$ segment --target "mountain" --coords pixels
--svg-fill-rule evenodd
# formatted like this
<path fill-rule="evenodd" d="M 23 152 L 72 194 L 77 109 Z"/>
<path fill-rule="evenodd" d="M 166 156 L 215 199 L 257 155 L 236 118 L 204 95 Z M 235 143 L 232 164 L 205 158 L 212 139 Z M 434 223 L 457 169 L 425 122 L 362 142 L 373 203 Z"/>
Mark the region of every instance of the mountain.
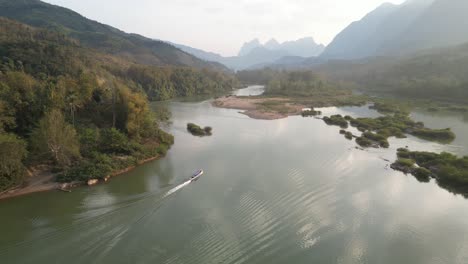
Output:
<path fill-rule="evenodd" d="M 225 58 L 219 54 L 213 52 L 209 52 L 199 49 L 184 45 L 168 42 L 170 44 L 185 52 L 190 54 L 196 57 L 206 61 L 216 62 L 220 62 L 224 60 Z"/>
<path fill-rule="evenodd" d="M 294 41 L 289 41 L 282 43 L 280 47 L 278 49 L 287 51 L 291 56 L 303 57 L 307 58 L 308 57 L 314 57 L 319 55 L 324 51 L 325 47 L 323 44 L 317 44 L 313 38 L 311 37 L 307 37 L 309 38 L 304 38 Z"/>
<path fill-rule="evenodd" d="M 313 70 L 337 81 L 348 84 L 353 84 L 353 87 L 379 93 L 388 93 L 417 98 L 434 99 L 439 99 L 467 103 L 468 93 L 468 70 L 466 66 L 468 63 L 468 42 L 454 47 L 431 49 L 416 52 L 412 55 L 384 57 L 374 57 L 358 60 L 330 60 L 308 68 Z"/>
<path fill-rule="evenodd" d="M 301 61 L 306 58 L 316 56 L 322 52 L 325 47 L 321 44 L 317 44 L 313 38 L 309 37 L 310 38 L 303 38 L 296 41 L 289 41 L 282 43 L 280 43 L 274 39 L 270 40 L 263 45 L 257 38 L 244 44 L 241 48 L 238 56 L 224 57 L 218 54 L 194 48 L 184 45 L 167 42 L 182 50 L 203 60 L 216 62 L 235 70 L 242 70 L 250 68 L 256 68 L 262 65 L 266 65 L 273 64 L 277 61 L 282 63 L 281 58 L 290 63 L 293 61 Z"/>
<path fill-rule="evenodd" d="M 244 44 L 243 45 L 240 50 L 238 54 L 239 57 L 242 56 L 248 55 L 254 49 L 262 46 L 259 40 L 257 39 L 255 39 L 251 41 Z"/>
<path fill-rule="evenodd" d="M 112 27 L 86 18 L 71 10 L 42 2 L 38 0 L 0 0 L 0 16 L 16 20 L 31 26 L 48 29 L 59 32 L 69 37 L 79 40 L 82 45 L 92 48 L 105 53 L 119 56 L 131 61 L 149 65 L 155 65 L 162 66 L 166 65 L 185 66 L 201 68 L 223 69 L 219 64 L 206 62 L 171 45 L 161 41 L 157 41 L 135 34 L 129 34 Z"/>
<path fill-rule="evenodd" d="M 281 58 L 289 55 L 289 53 L 283 50 L 272 50 L 262 47 L 257 47 L 252 50 L 247 54 L 243 56 L 237 56 L 224 58 L 221 63 L 233 69 L 240 70 L 246 69 L 258 64 L 266 64 L 271 63 Z"/>
<path fill-rule="evenodd" d="M 264 44 L 264 47 L 267 49 L 272 50 L 276 50 L 281 49 L 281 45 L 278 41 L 274 39 L 270 39 L 269 41 Z"/>
<path fill-rule="evenodd" d="M 325 48 L 325 46 L 321 44 L 317 44 L 313 38 L 309 37 L 310 38 L 304 38 L 294 41 L 287 41 L 283 43 L 279 43 L 276 39 L 271 39 L 264 44 L 263 45 L 256 39 L 253 40 L 244 44 L 239 52 L 239 56 L 246 56 L 257 48 L 262 48 L 274 51 L 281 51 L 288 54 L 290 56 L 310 57 L 317 56 L 321 54 Z"/>
<path fill-rule="evenodd" d="M 369 38 L 375 33 L 383 21 L 391 14 L 395 12 L 398 8 L 396 5 L 386 3 L 371 12 L 359 21 L 353 22 L 336 36 L 333 41 L 329 44 L 321 55 L 321 57 L 331 59 L 353 59 L 366 56 L 366 44 Z"/>
<path fill-rule="evenodd" d="M 405 55 L 419 50 L 435 48 L 458 45 L 468 41 L 468 17 L 465 13 L 468 9 L 468 1 L 462 0 L 410 0 L 400 5 L 385 4 L 371 12 L 359 21 L 353 23 L 341 32 L 337 36 L 321 55 L 325 59 L 357 59 L 374 56 Z"/>
<path fill-rule="evenodd" d="M 421 49 L 425 49 L 457 45 L 468 41 L 468 1 L 464 0 L 436 0 L 430 7 L 425 9 L 419 17 L 406 31 L 401 34 L 399 41 L 387 47 L 388 51 L 392 53 L 398 53 L 399 50 L 403 50 L 407 53 Z"/>

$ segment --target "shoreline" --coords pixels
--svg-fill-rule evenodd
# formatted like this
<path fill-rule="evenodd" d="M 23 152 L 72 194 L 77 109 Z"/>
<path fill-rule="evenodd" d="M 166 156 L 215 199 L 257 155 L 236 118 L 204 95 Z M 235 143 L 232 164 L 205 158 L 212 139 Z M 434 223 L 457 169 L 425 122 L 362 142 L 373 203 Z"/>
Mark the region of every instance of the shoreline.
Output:
<path fill-rule="evenodd" d="M 54 182 L 55 174 L 49 171 L 40 171 L 35 174 L 30 172 L 28 178 L 25 185 L 16 187 L 12 189 L 0 193 L 0 201 L 31 194 L 36 193 L 46 192 L 53 191 L 58 191 L 71 192 L 71 189 L 86 186 L 91 187 L 99 184 L 108 182 L 110 178 L 112 178 L 124 174 L 133 170 L 140 166 L 145 164 L 159 159 L 164 156 L 156 156 L 138 162 L 137 165 L 131 166 L 124 169 L 113 172 L 104 178 L 104 180 L 97 180 L 97 182 L 93 184 L 87 184 L 87 182 L 76 182 L 64 183 Z"/>

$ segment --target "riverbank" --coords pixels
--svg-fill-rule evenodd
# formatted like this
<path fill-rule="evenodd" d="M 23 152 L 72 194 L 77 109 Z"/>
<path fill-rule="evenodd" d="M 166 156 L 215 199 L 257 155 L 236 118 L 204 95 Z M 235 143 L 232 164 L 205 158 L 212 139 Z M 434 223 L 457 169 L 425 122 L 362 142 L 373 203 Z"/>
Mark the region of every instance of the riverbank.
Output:
<path fill-rule="evenodd" d="M 113 172 L 101 180 L 96 179 L 92 181 L 95 183 L 90 185 L 86 182 L 82 181 L 78 181 L 66 183 L 60 183 L 55 181 L 56 175 L 58 175 L 54 173 L 46 166 L 41 166 L 34 168 L 30 168 L 28 171 L 28 177 L 22 185 L 7 191 L 0 193 L 0 200 L 12 198 L 37 193 L 51 191 L 64 191 L 69 192 L 71 189 L 84 186 L 93 186 L 98 184 L 107 182 L 109 179 L 131 171 L 140 166 L 149 162 L 154 161 L 162 157 L 163 156 L 156 156 L 140 161 L 137 165 L 128 167 L 124 169 Z"/>

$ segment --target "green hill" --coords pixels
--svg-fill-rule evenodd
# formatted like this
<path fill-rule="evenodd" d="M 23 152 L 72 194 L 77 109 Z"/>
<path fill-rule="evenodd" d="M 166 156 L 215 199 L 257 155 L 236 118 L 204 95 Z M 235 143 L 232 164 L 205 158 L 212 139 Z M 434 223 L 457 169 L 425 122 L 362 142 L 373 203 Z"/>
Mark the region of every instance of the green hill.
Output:
<path fill-rule="evenodd" d="M 136 164 L 142 160 L 163 155 L 173 141 L 172 137 L 158 128 L 158 113 L 154 114 L 150 109 L 148 99 L 159 100 L 182 96 L 203 95 L 230 90 L 234 84 L 234 78 L 219 71 L 186 67 L 145 65 L 126 60 L 122 57 L 113 55 L 81 45 L 79 41 L 59 32 L 35 28 L 15 21 L 0 17 L 0 191 L 22 184 L 26 167 L 47 164 L 60 174 L 57 180 L 66 182 L 78 180 L 84 181 L 90 178 L 102 178 L 113 172 Z"/>
<path fill-rule="evenodd" d="M 42 2 L 38 0 L 0 0 L 0 16 L 6 17 L 33 26 L 56 31 L 72 38 L 79 40 L 82 45 L 96 49 L 102 52 L 123 57 L 128 60 L 143 64 L 163 66 L 167 65 L 226 70 L 226 68 L 220 64 L 203 61 L 164 42 L 154 40 L 135 34 L 129 34 L 114 28 L 86 18 L 71 10 Z"/>

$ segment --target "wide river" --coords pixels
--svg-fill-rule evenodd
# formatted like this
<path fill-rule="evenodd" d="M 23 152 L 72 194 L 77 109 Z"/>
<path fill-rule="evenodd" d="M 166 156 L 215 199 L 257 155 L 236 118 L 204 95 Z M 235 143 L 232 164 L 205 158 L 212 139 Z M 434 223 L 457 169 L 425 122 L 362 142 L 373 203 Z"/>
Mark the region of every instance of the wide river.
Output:
<path fill-rule="evenodd" d="M 166 102 L 173 114 L 169 131 L 175 135 L 176 141 L 166 158 L 147 164 L 97 187 L 74 189 L 72 193 L 50 192 L 0 201 L 0 263 L 189 263 L 198 264 L 221 263 L 295 263 L 360 263 L 417 264 L 468 263 L 468 200 L 450 193 L 433 183 L 420 183 L 415 178 L 389 169 L 386 159 L 394 161 L 397 147 L 409 146 L 413 150 L 447 151 L 468 155 L 468 117 L 455 114 L 416 112 L 412 116 L 432 127 L 452 127 L 459 137 L 452 145 L 441 145 L 412 138 L 390 140 L 390 149 L 360 150 L 338 133 L 339 129 L 314 118 L 291 117 L 273 121 L 253 120 L 233 110 L 214 108 L 206 101 L 198 103 Z M 355 116 L 377 116 L 376 112 L 365 107 L 323 108 L 325 114 L 340 113 Z M 202 138 L 191 136 L 186 130 L 187 122 L 213 126 L 213 136 Z M 198 181 L 182 188 L 177 187 L 198 168 L 206 172 Z M 247 89 L 240 94 L 248 95 Z"/>

